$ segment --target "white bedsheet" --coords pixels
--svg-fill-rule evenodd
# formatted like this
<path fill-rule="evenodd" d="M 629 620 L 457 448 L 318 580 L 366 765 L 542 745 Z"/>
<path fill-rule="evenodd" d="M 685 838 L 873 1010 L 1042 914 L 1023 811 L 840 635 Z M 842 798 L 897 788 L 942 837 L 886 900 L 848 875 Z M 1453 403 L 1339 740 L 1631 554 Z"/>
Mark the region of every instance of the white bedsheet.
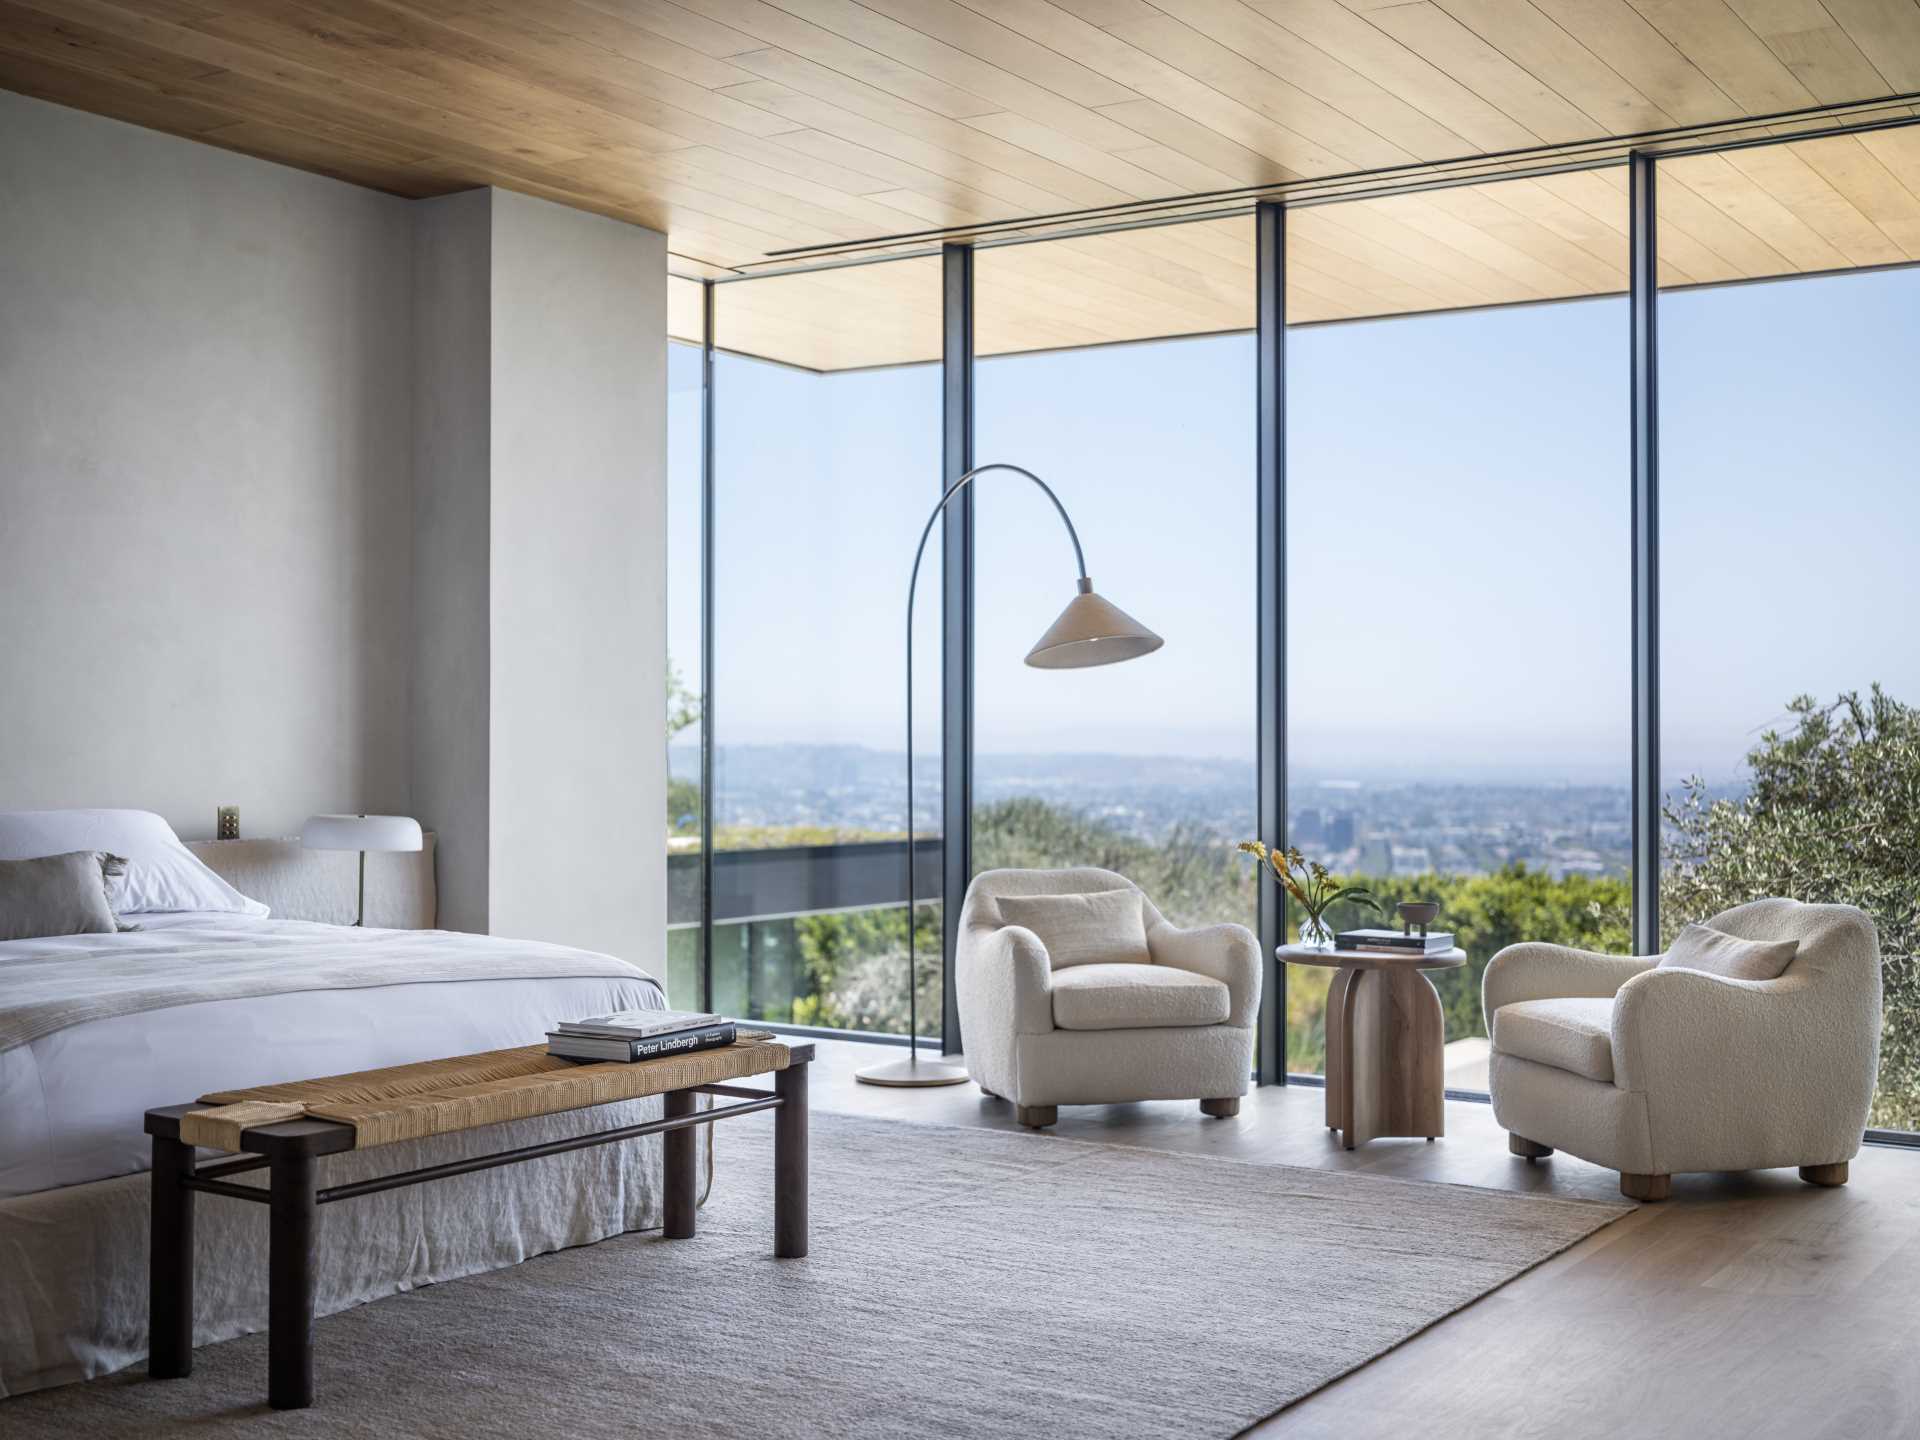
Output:
<path fill-rule="evenodd" d="M 323 989 L 198 1003 L 79 1023 L 0 1054 L 0 1199 L 147 1169 L 151 1145 L 142 1128 L 146 1108 L 193 1100 L 210 1090 L 305 1078 L 538 1042 L 556 1021 L 620 1009 L 665 1004 L 662 987 L 635 967 L 630 976 L 444 981 L 353 989 Z M 310 931 L 311 926 L 244 915 L 140 916 L 143 931 L 175 927 L 222 930 L 254 940 L 277 927 Z M 498 946 L 512 942 L 470 936 L 475 945 Z"/>

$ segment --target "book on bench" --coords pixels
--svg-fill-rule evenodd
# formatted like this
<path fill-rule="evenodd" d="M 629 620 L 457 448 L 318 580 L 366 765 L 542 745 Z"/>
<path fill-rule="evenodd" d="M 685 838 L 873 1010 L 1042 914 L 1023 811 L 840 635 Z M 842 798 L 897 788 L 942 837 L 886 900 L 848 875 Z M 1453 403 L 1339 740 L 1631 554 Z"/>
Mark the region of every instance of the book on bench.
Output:
<path fill-rule="evenodd" d="M 625 1039 L 617 1037 L 573 1033 L 564 1029 L 548 1032 L 548 1053 L 557 1057 L 583 1060 L 628 1062 L 657 1058 L 661 1056 L 694 1052 L 734 1044 L 737 1028 L 730 1020 L 707 1025 L 644 1037 Z"/>
<path fill-rule="evenodd" d="M 723 1023 L 726 1017 L 707 1012 L 686 1012 L 664 1009 L 635 1009 L 614 1012 L 581 1020 L 560 1022 L 555 1028 L 557 1033 L 635 1040 Z"/>

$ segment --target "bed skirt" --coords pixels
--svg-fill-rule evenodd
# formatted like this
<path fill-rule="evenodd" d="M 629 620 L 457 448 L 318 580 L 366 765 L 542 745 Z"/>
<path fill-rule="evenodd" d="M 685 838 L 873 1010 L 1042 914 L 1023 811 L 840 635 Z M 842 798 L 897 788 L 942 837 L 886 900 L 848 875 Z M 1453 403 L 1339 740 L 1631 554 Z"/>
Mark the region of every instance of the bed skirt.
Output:
<path fill-rule="evenodd" d="M 508 1266 L 537 1255 L 659 1225 L 663 1142 L 647 1137 L 378 1193 L 322 1207 L 318 1221 L 316 1314 L 325 1315 L 421 1286 Z M 149 1178 L 144 1172 L 0 1201 L 0 1397 L 108 1374 L 146 1358 Z M 267 1208 L 199 1194 L 195 1219 L 195 1342 L 203 1345 L 267 1328 Z M 317 1178 L 325 1186 L 659 1118 L 664 1102 L 652 1097 L 320 1159 Z M 236 1183 L 265 1185 L 265 1170 L 236 1177 Z M 706 1147 L 700 1158 L 701 1192 L 706 1188 Z"/>

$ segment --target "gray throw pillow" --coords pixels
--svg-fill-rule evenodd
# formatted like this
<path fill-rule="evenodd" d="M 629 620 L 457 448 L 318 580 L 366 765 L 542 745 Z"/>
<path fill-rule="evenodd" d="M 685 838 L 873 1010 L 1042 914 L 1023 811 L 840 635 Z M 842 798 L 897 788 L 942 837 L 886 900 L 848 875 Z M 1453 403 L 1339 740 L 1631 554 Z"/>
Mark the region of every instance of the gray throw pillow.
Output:
<path fill-rule="evenodd" d="M 1798 947 L 1796 940 L 1766 942 L 1745 940 L 1698 924 L 1690 924 L 1684 928 L 1660 963 L 1660 967 L 1688 968 L 1728 978 L 1750 980 L 1771 980 L 1781 975 L 1794 958 Z"/>
<path fill-rule="evenodd" d="M 106 876 L 124 870 L 125 861 L 99 851 L 79 851 L 22 860 L 0 861 L 0 941 L 84 934 L 116 933 L 119 927 L 106 895 Z"/>
<path fill-rule="evenodd" d="M 1073 894 L 998 897 L 998 907 L 1003 923 L 1030 929 L 1046 947 L 1053 970 L 1089 963 L 1151 963 L 1140 891 L 1129 888 Z"/>

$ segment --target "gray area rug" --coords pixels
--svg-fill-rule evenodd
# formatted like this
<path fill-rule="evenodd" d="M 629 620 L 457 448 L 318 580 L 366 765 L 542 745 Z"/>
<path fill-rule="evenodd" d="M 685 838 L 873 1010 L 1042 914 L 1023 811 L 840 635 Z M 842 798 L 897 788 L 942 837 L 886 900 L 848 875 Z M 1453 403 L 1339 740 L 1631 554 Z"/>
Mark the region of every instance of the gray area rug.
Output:
<path fill-rule="evenodd" d="M 0 1433 L 16 1438 L 138 1434 L 482 1437 L 775 1436 L 887 1437 L 1228 1437 L 1345 1373 L 1628 1212 L 1628 1207 L 987 1131 L 818 1114 L 813 1119 L 812 1255 L 796 1262 L 771 1258 L 771 1117 L 730 1122 L 719 1131 L 718 1183 L 693 1242 L 634 1234 L 370 1304 L 316 1323 L 317 1407 L 283 1414 L 264 1408 L 265 1335 L 202 1348 L 188 1380 L 151 1382 L 143 1369 L 0 1403 Z"/>

